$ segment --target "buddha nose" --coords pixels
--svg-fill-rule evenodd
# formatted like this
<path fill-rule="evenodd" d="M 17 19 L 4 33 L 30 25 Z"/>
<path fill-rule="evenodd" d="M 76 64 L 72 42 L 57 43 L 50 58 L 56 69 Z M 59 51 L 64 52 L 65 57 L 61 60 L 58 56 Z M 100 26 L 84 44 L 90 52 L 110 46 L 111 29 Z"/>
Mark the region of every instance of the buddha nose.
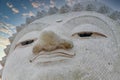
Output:
<path fill-rule="evenodd" d="M 40 53 L 42 51 L 52 51 L 58 49 L 66 49 L 64 50 L 70 49 L 74 46 L 73 45 L 72 41 L 69 40 L 61 37 L 52 31 L 45 31 L 41 33 L 39 37 L 38 42 L 34 45 L 33 49 L 33 53 L 36 54 Z"/>

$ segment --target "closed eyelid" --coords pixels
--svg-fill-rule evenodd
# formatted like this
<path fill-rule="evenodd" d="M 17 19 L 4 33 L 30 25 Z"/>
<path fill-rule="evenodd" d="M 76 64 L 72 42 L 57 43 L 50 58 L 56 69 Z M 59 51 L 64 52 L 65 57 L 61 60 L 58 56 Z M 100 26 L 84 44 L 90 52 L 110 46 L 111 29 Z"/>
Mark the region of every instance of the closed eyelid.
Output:
<path fill-rule="evenodd" d="M 101 33 L 97 32 L 93 32 L 89 31 L 91 32 L 85 31 L 81 32 L 78 32 L 71 35 L 73 36 L 77 34 L 80 35 L 81 35 L 81 36 L 85 34 L 91 36 L 92 34 L 101 36 L 102 37 L 108 38 L 107 37 L 107 36 Z"/>
<path fill-rule="evenodd" d="M 18 46 L 21 45 L 25 46 L 26 45 L 34 43 L 35 40 L 36 42 L 37 38 L 34 39 L 30 39 L 22 41 L 17 44 L 16 45 L 14 49 Z M 26 44 L 27 43 L 29 44 Z"/>

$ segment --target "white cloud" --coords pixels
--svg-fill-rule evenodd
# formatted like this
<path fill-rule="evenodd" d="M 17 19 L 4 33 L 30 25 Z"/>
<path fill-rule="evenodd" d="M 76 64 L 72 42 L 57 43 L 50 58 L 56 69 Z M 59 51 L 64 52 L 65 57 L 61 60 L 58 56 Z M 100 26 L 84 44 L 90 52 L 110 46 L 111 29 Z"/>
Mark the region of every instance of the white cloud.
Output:
<path fill-rule="evenodd" d="M 19 13 L 19 10 L 16 8 L 12 8 L 12 11 L 15 13 Z"/>
<path fill-rule="evenodd" d="M 66 4 L 70 6 L 72 6 L 77 3 L 81 2 L 92 1 L 96 1 L 94 0 L 65 0 Z M 102 0 L 95 0 L 98 1 L 104 1 Z"/>
<path fill-rule="evenodd" d="M 67 5 L 72 6 L 78 1 L 76 0 L 66 0 Z"/>
<path fill-rule="evenodd" d="M 22 7 L 25 9 L 27 9 L 27 7 L 25 6 Z"/>
<path fill-rule="evenodd" d="M 7 47 L 5 46 L 10 44 L 10 43 L 8 39 L 6 38 L 0 37 L 0 61 L 1 59 L 4 55 L 5 55 L 3 50 Z"/>
<path fill-rule="evenodd" d="M 50 7 L 55 7 L 55 0 L 50 0 Z"/>
<path fill-rule="evenodd" d="M 11 36 L 12 34 L 12 32 L 6 29 L 2 28 L 1 27 L 0 31 L 7 34 Z"/>
<path fill-rule="evenodd" d="M 39 12 L 41 10 L 43 10 L 47 11 L 48 10 L 50 6 L 44 3 L 41 3 L 41 6 L 44 8 L 39 8 Z"/>
<path fill-rule="evenodd" d="M 45 3 L 40 4 L 43 6 L 45 6 Z"/>
<path fill-rule="evenodd" d="M 22 16 L 24 17 L 28 17 L 35 16 L 35 14 L 31 11 L 28 13 L 23 13 Z"/>
<path fill-rule="evenodd" d="M 25 9 L 26 11 L 27 7 L 23 4 L 20 5 L 24 8 L 22 9 Z"/>
<path fill-rule="evenodd" d="M 19 10 L 18 9 L 14 7 L 12 3 L 8 3 L 8 1 L 6 5 L 15 13 L 19 13 Z"/>
<path fill-rule="evenodd" d="M 10 8 L 14 7 L 13 6 L 12 4 L 7 2 L 7 6 Z"/>
<path fill-rule="evenodd" d="M 3 50 L 5 48 L 0 47 L 0 61 L 3 59 L 1 58 L 5 56 L 5 54 Z M 0 63 L 0 65 L 0 70 L 2 67 Z"/>
<path fill-rule="evenodd" d="M 44 9 L 47 11 L 49 8 L 49 6 L 48 5 L 44 5 Z"/>
<path fill-rule="evenodd" d="M 42 5 L 38 2 L 33 2 L 31 3 L 34 8 L 38 8 Z"/>
<path fill-rule="evenodd" d="M 9 17 L 8 16 L 4 16 L 4 18 L 9 19 Z"/>
<path fill-rule="evenodd" d="M 9 44 L 9 40 L 6 38 L 0 37 L 0 47 L 5 48 L 7 44 L 8 45 Z"/>
<path fill-rule="evenodd" d="M 13 26 L 13 25 L 0 22 L 0 33 L 1 31 L 0 38 L 0 61 L 2 56 L 3 57 L 5 55 L 3 49 L 7 47 L 5 46 L 10 44 L 10 43 L 7 37 L 11 36 L 14 32 L 15 28 L 15 26 Z M 14 29 L 14 30 L 13 31 L 13 29 Z M 5 34 L 5 35 L 4 36 L 4 34 Z"/>
<path fill-rule="evenodd" d="M 81 2 L 92 1 L 99 1 L 97 2 L 102 1 L 107 1 L 105 0 L 72 0 L 76 2 Z"/>

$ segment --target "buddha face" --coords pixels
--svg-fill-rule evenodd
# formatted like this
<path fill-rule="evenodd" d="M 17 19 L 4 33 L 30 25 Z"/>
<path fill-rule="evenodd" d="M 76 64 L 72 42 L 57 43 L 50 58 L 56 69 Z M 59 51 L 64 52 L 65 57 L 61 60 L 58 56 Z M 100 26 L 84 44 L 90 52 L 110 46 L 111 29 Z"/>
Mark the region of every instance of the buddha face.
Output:
<path fill-rule="evenodd" d="M 112 80 L 114 67 L 114 63 L 116 59 L 117 55 L 117 47 L 114 36 L 111 30 L 106 26 L 102 28 L 100 25 L 88 23 L 87 22 L 83 24 L 80 23 L 76 25 L 72 25 L 72 21 L 68 21 L 68 22 L 55 25 L 56 24 L 51 24 L 48 26 L 40 30 L 34 30 L 27 33 L 22 36 L 15 44 L 14 50 L 10 53 L 7 59 L 7 61 L 4 68 L 3 75 L 3 80 L 102 80 L 106 79 L 108 80 Z"/>

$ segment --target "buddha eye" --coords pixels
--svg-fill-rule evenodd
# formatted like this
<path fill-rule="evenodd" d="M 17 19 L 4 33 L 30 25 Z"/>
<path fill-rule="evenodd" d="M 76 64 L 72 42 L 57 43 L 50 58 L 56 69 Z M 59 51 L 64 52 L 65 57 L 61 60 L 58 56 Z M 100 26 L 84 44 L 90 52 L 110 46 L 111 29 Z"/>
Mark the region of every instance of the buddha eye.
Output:
<path fill-rule="evenodd" d="M 76 33 L 71 36 L 81 38 L 88 38 L 86 39 L 91 38 L 99 38 L 104 37 L 102 38 L 107 38 L 107 36 L 101 33 L 95 32 L 78 32 L 80 33 Z"/>
<path fill-rule="evenodd" d="M 77 35 L 80 37 L 88 37 L 92 36 L 93 33 L 91 32 L 86 32 L 82 33 L 78 33 Z"/>
<path fill-rule="evenodd" d="M 28 40 L 24 41 L 19 44 L 23 45 L 21 46 L 28 45 L 34 42 L 34 40 Z"/>
<path fill-rule="evenodd" d="M 36 39 L 29 39 L 31 40 L 26 40 L 19 43 L 15 46 L 15 48 L 18 47 L 26 46 L 33 43 Z"/>

